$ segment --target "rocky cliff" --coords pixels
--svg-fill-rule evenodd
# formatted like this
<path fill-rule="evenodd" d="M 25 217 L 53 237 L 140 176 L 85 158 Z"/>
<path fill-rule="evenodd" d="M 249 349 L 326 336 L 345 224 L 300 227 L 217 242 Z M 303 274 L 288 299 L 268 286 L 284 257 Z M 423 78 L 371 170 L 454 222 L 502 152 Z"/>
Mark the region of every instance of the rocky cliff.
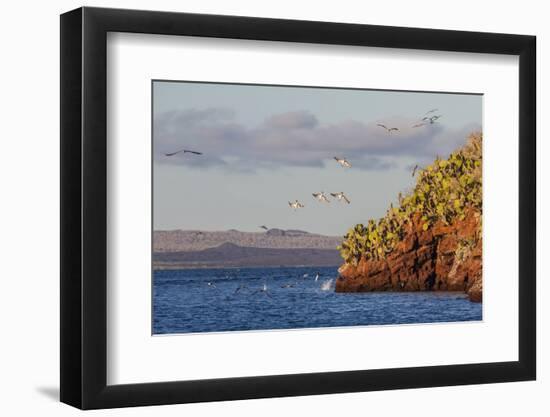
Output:
<path fill-rule="evenodd" d="M 482 302 L 482 206 L 481 145 L 482 137 L 479 133 L 470 135 L 465 146 L 451 154 L 447 160 L 436 159 L 433 164 L 416 171 L 417 183 L 413 191 L 407 196 L 399 196 L 399 207 L 391 207 L 385 216 L 377 221 L 370 220 L 366 226 L 358 224 L 348 232 L 340 248 L 341 254 L 345 261 L 339 270 L 340 275 L 336 282 L 336 292 L 399 291 L 466 291 L 471 301 Z"/>
<path fill-rule="evenodd" d="M 407 224 L 404 238 L 400 241 L 389 255 L 382 259 L 377 260 L 362 258 L 356 265 L 346 264 L 339 269 L 340 275 L 336 282 L 336 292 L 395 291 L 420 291 L 424 290 L 453 291 L 466 291 L 471 301 L 482 302 L 482 240 L 478 235 L 481 220 L 479 211 L 470 210 L 464 219 L 449 225 L 439 222 L 425 231 L 419 214 L 413 215 L 411 221 Z"/>

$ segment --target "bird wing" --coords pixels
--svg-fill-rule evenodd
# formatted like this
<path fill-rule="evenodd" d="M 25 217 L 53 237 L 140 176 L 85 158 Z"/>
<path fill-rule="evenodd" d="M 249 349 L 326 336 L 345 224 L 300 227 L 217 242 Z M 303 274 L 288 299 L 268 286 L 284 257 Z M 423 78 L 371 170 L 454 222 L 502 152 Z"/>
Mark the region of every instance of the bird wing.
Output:
<path fill-rule="evenodd" d="M 350 204 L 350 200 L 344 195 L 342 194 L 343 199 L 345 200 L 347 204 Z"/>
<path fill-rule="evenodd" d="M 426 125 L 423 123 L 418 123 L 420 124 L 416 124 L 411 127 L 415 128 L 420 127 Z"/>
<path fill-rule="evenodd" d="M 312 193 L 312 195 L 316 198 L 320 198 L 318 197 L 322 195 L 319 193 Z"/>
<path fill-rule="evenodd" d="M 202 153 L 200 152 L 189 150 L 184 148 L 173 152 L 167 153 L 165 153 L 165 156 L 170 157 L 168 156 L 173 156 L 177 154 L 182 152 L 185 153 L 190 153 L 198 155 L 202 155 Z"/>
<path fill-rule="evenodd" d="M 169 157 L 185 151 L 185 149 L 181 149 L 173 152 L 167 153 L 165 153 L 165 156 Z"/>
<path fill-rule="evenodd" d="M 336 197 L 337 197 L 339 193 L 330 193 L 331 196 Z"/>
<path fill-rule="evenodd" d="M 377 126 L 381 127 L 387 130 L 388 129 L 387 126 L 386 126 L 383 124 L 377 124 Z"/>
<path fill-rule="evenodd" d="M 388 130 L 390 131 L 395 131 L 393 130 L 397 131 L 400 130 L 398 128 L 394 127 L 393 127 Z"/>

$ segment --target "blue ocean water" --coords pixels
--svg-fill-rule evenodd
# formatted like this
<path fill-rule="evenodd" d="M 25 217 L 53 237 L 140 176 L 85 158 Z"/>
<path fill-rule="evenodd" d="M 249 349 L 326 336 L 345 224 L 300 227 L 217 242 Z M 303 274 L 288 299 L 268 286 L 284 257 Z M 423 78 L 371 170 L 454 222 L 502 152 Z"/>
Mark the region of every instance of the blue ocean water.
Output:
<path fill-rule="evenodd" d="M 482 304 L 470 302 L 463 293 L 417 292 L 334 293 L 334 283 L 338 274 L 336 267 L 282 267 L 270 268 L 158 270 L 154 272 L 153 299 L 153 334 L 160 334 L 280 329 L 419 323 L 467 321 L 482 320 Z"/>

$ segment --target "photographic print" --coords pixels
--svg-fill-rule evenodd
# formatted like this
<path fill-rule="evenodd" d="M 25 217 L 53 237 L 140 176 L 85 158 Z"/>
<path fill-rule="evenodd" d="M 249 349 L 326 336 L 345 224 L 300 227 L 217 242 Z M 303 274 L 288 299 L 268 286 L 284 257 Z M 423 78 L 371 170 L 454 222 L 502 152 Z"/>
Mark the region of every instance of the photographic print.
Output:
<path fill-rule="evenodd" d="M 169 334 L 478 321 L 482 320 L 482 94 L 430 92 L 153 80 L 152 89 L 153 240 L 152 244 L 153 334 Z"/>

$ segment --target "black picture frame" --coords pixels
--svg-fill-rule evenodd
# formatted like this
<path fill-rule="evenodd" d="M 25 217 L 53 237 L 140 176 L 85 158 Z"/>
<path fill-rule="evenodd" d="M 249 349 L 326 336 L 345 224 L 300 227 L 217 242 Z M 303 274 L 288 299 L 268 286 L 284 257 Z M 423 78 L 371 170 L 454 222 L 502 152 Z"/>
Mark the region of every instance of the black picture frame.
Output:
<path fill-rule="evenodd" d="M 90 409 L 336 393 L 532 380 L 536 378 L 536 106 L 536 38 L 532 36 L 319 22 L 227 16 L 95 8 L 85 7 L 61 14 L 61 312 L 61 401 L 82 409 Z M 505 362 L 265 376 L 119 385 L 107 385 L 107 274 L 106 270 L 107 220 L 107 180 L 106 41 L 108 32 L 123 32 L 344 45 L 516 55 L 519 59 L 519 354 L 519 361 Z"/>

